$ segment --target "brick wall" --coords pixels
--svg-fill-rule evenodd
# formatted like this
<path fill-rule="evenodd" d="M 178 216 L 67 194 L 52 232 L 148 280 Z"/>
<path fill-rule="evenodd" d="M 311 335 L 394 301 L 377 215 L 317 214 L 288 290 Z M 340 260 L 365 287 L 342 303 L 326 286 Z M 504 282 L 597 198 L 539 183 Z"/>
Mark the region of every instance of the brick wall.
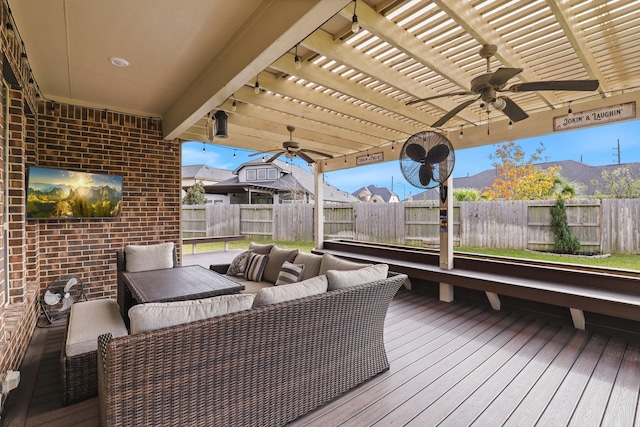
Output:
<path fill-rule="evenodd" d="M 116 279 L 115 252 L 130 243 L 156 243 L 168 241 L 180 242 L 180 184 L 181 180 L 180 151 L 177 143 L 162 140 L 161 120 L 75 106 L 43 102 L 39 104 L 37 141 L 33 155 L 39 166 L 118 175 L 123 176 L 123 197 L 120 219 L 94 219 L 29 221 L 29 227 L 33 225 L 37 239 L 41 288 L 61 274 L 74 274 L 81 279 L 88 297 L 93 298 L 116 295 Z"/>

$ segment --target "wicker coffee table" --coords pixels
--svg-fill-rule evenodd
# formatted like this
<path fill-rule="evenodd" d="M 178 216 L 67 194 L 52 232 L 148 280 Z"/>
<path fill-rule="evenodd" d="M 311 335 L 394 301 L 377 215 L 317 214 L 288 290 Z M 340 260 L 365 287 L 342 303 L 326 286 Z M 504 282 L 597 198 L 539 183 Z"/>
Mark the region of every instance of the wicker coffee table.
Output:
<path fill-rule="evenodd" d="M 241 292 L 245 287 L 220 274 L 198 265 L 139 272 L 122 272 L 122 277 L 126 286 L 124 314 L 128 312 L 129 308 L 137 303 L 162 302 L 179 301 L 206 298 L 216 296 Z"/>

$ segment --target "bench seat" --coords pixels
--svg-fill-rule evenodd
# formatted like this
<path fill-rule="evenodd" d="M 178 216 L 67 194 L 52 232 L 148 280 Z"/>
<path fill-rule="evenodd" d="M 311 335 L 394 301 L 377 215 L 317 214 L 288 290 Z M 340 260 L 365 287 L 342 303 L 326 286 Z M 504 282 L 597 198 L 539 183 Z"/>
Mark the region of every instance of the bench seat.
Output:
<path fill-rule="evenodd" d="M 96 362 L 97 358 L 97 339 L 99 335 L 110 333 L 114 336 L 127 336 L 128 332 L 115 299 L 100 299 L 95 300 L 78 302 L 72 306 L 68 317 L 65 341 L 60 357 L 61 380 L 63 391 L 63 405 L 67 405 L 98 395 Z"/>

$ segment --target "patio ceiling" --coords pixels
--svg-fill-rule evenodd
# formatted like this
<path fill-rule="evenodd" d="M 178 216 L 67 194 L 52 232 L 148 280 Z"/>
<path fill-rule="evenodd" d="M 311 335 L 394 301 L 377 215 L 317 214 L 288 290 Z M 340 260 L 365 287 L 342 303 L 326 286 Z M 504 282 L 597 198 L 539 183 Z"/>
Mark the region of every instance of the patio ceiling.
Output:
<path fill-rule="evenodd" d="M 400 144 L 415 132 L 432 129 L 429 125 L 459 104 L 475 97 L 463 96 L 444 97 L 408 106 L 410 100 L 469 89 L 471 79 L 486 72 L 486 62 L 477 54 L 481 45 L 496 44 L 499 50 L 490 62 L 491 72 L 503 66 L 524 69 L 507 84 L 548 80 L 598 79 L 601 87 L 595 92 L 551 91 L 506 94 L 531 116 L 509 128 L 507 116 L 492 109 L 488 126 L 486 109 L 477 100 L 442 126 L 456 149 L 552 133 L 552 118 L 568 114 L 569 101 L 574 112 L 639 100 L 640 92 L 640 1 L 534 0 L 357 0 L 356 11 L 361 30 L 356 33 L 350 31 L 355 2 L 348 0 L 244 0 L 232 2 L 217 0 L 109 0 L 8 0 L 41 94 L 48 99 L 163 118 L 165 138 L 205 141 L 205 114 L 222 108 L 229 113 L 228 137 L 213 142 L 253 150 L 276 150 L 290 137 L 285 125 L 295 125 L 294 139 L 304 147 L 329 153 L 337 158 L 321 165 L 320 170 L 333 170 L 355 165 L 355 156 L 371 150 L 384 151 L 386 161 L 397 157 Z M 132 64 L 125 68 L 114 67 L 107 59 L 113 56 L 125 58 Z M 294 65 L 295 45 L 303 66 L 299 70 Z M 253 92 L 257 76 L 261 91 Z M 457 138 L 463 125 L 464 139 Z"/>

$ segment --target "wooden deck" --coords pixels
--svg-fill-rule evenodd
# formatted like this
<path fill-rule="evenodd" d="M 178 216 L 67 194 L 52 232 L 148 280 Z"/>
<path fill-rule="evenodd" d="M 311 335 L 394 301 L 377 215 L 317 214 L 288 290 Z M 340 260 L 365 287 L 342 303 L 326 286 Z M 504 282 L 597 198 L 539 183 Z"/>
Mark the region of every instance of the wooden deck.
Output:
<path fill-rule="evenodd" d="M 640 343 L 601 334 L 576 330 L 569 324 L 563 325 L 523 316 L 501 312 L 463 302 L 442 303 L 433 297 L 414 292 L 401 291 L 392 302 L 386 321 L 385 336 L 391 369 L 345 394 L 338 399 L 293 422 L 293 426 L 334 426 L 469 425 L 486 426 L 509 425 L 517 426 L 594 425 L 630 426 L 640 421 L 638 401 L 640 388 Z M 20 387 L 11 394 L 1 423 L 8 426 L 63 425 L 93 426 L 98 424 L 97 398 L 64 408 L 60 408 L 60 395 L 58 358 L 62 343 L 62 322 L 55 327 L 36 329 L 23 367 Z"/>

